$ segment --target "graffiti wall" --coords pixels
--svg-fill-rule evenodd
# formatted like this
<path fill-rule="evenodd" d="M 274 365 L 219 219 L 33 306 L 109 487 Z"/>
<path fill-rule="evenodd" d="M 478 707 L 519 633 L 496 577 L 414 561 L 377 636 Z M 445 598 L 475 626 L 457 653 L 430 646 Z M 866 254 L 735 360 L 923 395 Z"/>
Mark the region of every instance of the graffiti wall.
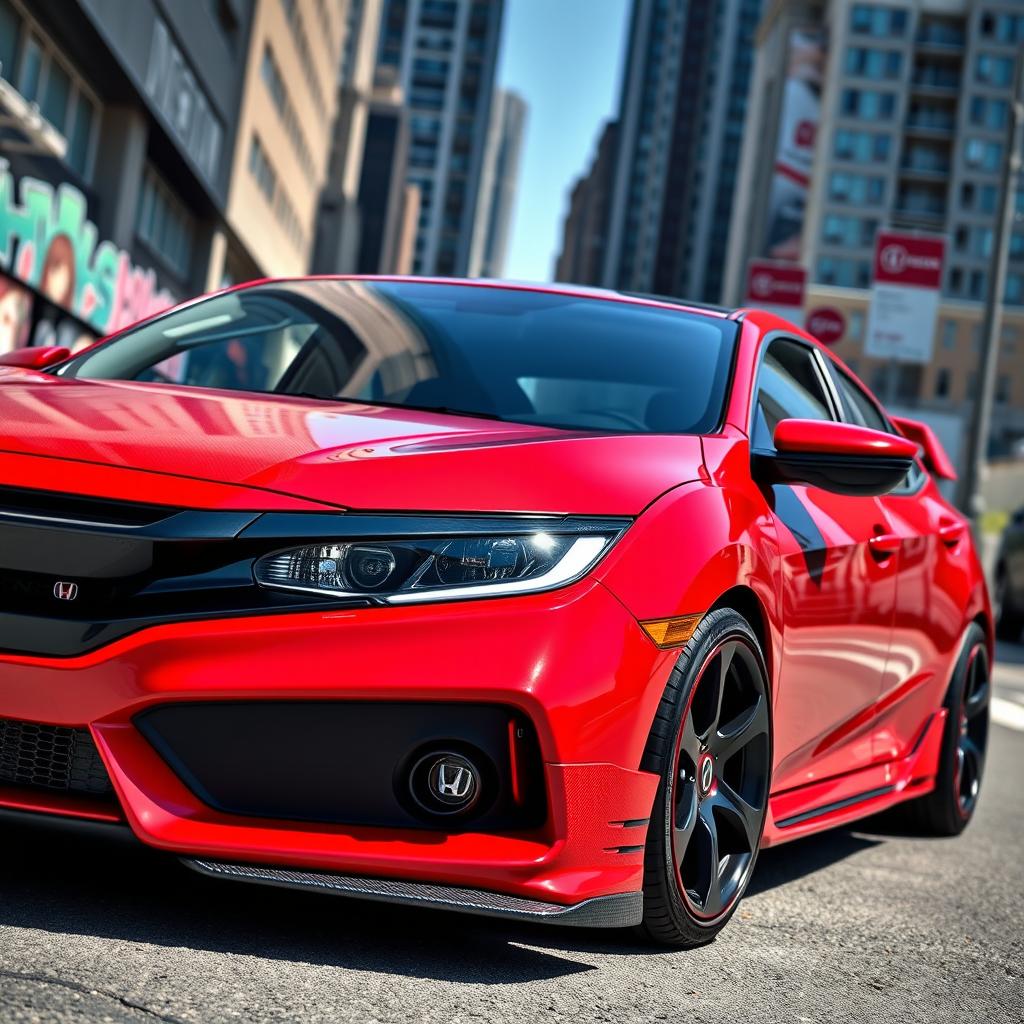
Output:
<path fill-rule="evenodd" d="M 44 315 L 52 309 L 70 314 L 98 335 L 108 334 L 174 304 L 174 296 L 165 289 L 159 289 L 154 271 L 133 265 L 127 253 L 107 240 L 99 241 L 97 227 L 88 219 L 86 196 L 68 183 L 58 185 L 26 176 L 16 183 L 5 160 L 0 161 L 0 350 L 14 338 L 21 344 L 49 344 L 55 341 L 37 338 L 40 323 L 51 323 L 55 317 Z M 35 295 L 16 283 L 20 281 L 31 287 Z M 26 308 L 33 298 L 37 308 Z"/>

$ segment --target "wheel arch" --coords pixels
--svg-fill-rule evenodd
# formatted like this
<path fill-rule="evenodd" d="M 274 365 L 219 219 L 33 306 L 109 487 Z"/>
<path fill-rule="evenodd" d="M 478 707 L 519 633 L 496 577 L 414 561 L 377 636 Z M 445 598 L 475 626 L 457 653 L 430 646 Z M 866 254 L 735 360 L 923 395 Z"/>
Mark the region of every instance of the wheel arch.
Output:
<path fill-rule="evenodd" d="M 743 617 L 749 624 L 757 639 L 762 651 L 767 669 L 770 695 L 772 691 L 771 684 L 776 675 L 775 662 L 775 655 L 772 638 L 772 634 L 767 611 L 755 590 L 747 584 L 738 584 L 723 593 L 708 610 L 709 612 L 721 608 L 731 608 Z"/>

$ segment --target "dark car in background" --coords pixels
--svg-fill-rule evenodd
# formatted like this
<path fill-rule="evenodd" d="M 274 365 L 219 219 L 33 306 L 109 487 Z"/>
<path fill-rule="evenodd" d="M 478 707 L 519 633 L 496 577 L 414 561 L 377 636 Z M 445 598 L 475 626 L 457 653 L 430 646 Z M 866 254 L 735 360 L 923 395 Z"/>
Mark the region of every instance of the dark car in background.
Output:
<path fill-rule="evenodd" d="M 1003 536 L 996 564 L 995 586 L 994 597 L 997 634 L 1003 640 L 1019 640 L 1024 629 L 1024 506 L 1013 514 Z"/>

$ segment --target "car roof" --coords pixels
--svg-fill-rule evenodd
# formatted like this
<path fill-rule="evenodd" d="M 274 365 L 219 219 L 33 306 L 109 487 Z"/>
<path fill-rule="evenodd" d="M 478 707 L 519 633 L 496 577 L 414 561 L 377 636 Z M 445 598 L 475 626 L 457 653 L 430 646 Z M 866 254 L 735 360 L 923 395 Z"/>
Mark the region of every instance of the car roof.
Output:
<path fill-rule="evenodd" d="M 314 281 L 318 280 L 377 281 L 454 285 L 470 287 L 517 290 L 595 298 L 645 306 L 669 307 L 718 319 L 738 319 L 746 310 L 698 302 L 678 297 L 610 289 L 567 283 L 544 283 L 503 279 L 442 277 L 402 275 L 375 275 L 323 274 L 319 275 L 302 275 L 252 280 L 236 287 L 246 287 L 283 281 Z"/>

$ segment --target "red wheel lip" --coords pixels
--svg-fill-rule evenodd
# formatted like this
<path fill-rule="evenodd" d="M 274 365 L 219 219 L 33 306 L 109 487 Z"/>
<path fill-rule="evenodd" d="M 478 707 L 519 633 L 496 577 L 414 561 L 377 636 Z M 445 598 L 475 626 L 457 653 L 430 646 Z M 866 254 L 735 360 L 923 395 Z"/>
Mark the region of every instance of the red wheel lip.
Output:
<path fill-rule="evenodd" d="M 679 754 L 682 738 L 682 724 L 690 710 L 694 696 L 708 666 L 720 650 L 728 643 L 739 641 L 743 643 L 755 659 L 765 681 L 765 696 L 768 704 L 769 724 L 769 762 L 773 751 L 771 721 L 770 681 L 764 660 L 757 648 L 751 646 L 742 634 L 724 636 L 706 656 L 687 698 L 673 747 L 672 770 L 672 790 L 673 796 L 678 779 Z M 712 924 L 726 916 L 732 911 L 742 894 L 740 889 L 720 912 L 714 915 L 706 915 L 697 908 L 690 899 L 681 878 L 679 867 L 675 862 L 675 856 L 671 853 L 671 858 L 677 890 L 689 913 L 702 922 Z M 769 763 L 769 780 L 765 811 L 758 843 L 758 849 L 768 816 L 768 801 L 771 789 L 770 783 L 771 767 Z M 675 803 L 674 798 L 671 802 L 671 815 L 670 828 L 675 828 Z"/>

